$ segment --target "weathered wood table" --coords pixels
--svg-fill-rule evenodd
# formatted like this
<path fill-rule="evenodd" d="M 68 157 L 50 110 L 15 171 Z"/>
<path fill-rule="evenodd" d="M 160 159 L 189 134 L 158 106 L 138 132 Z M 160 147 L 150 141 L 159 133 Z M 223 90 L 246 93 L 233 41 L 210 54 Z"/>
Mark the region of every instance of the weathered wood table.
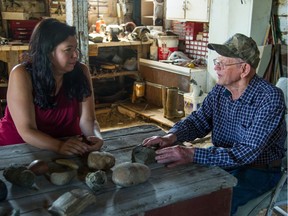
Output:
<path fill-rule="evenodd" d="M 111 173 L 108 173 L 108 184 L 101 190 L 95 194 L 97 202 L 87 207 L 80 215 L 109 215 L 113 216 L 130 215 L 164 216 L 175 215 L 193 215 L 198 216 L 203 215 L 224 216 L 230 214 L 230 206 L 232 192 L 232 188 L 236 183 L 236 179 L 225 171 L 217 167 L 211 167 L 192 164 L 181 166 L 174 168 L 168 168 L 159 164 L 154 164 L 150 166 L 151 170 L 151 176 L 148 181 L 139 185 L 125 188 L 119 188 L 111 181 Z M 3 177 L 3 169 L 11 164 L 28 164 L 36 159 L 41 159 L 49 162 L 55 159 L 64 157 L 49 151 L 38 149 L 26 144 L 13 145 L 1 147 L 0 156 L 0 178 L 6 183 L 8 190 L 8 198 L 4 201 L 0 202 L 0 216 L 13 210 L 19 210 L 21 215 L 50 215 L 48 209 L 57 198 L 66 192 L 78 188 L 88 189 L 84 181 L 79 177 L 72 180 L 69 184 L 61 186 L 54 185 L 44 176 L 37 176 L 36 183 L 38 190 L 25 188 L 13 185 Z M 131 155 L 132 149 L 144 139 L 153 135 L 163 135 L 164 131 L 152 124 L 133 127 L 105 132 L 103 133 L 104 141 L 104 145 L 101 151 L 107 151 L 111 153 L 115 156 L 117 164 L 127 161 L 131 161 Z M 84 160 L 74 156 L 72 159 L 78 162 Z"/>

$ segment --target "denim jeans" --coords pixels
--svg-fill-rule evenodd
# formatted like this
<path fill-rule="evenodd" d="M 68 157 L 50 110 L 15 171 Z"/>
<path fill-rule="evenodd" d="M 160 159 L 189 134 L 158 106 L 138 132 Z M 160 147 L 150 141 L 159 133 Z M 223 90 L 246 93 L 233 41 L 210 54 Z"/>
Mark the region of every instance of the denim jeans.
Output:
<path fill-rule="evenodd" d="M 268 169 L 244 168 L 237 168 L 239 169 L 225 170 L 237 178 L 238 182 L 236 186 L 233 189 L 232 203 L 231 210 L 231 215 L 235 214 L 238 207 L 245 204 L 249 201 L 263 194 L 273 188 L 277 184 L 281 177 L 281 172 L 280 168 L 278 169 Z"/>

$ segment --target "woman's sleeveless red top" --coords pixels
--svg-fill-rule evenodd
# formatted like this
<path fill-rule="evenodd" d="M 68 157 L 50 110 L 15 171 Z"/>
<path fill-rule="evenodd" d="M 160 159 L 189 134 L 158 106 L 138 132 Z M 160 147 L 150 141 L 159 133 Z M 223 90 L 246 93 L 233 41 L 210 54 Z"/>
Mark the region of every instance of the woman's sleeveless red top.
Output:
<path fill-rule="evenodd" d="M 80 113 L 79 102 L 75 99 L 69 100 L 64 92 L 63 87 L 61 89 L 55 98 L 57 104 L 55 108 L 45 110 L 41 109 L 37 106 L 35 106 L 35 112 L 36 122 L 38 130 L 57 138 L 62 137 L 72 136 L 81 134 L 81 130 L 79 126 Z M 10 113 L 8 105 L 5 110 L 5 115 L 0 121 L 0 146 L 12 144 L 25 143 L 17 131 Z"/>

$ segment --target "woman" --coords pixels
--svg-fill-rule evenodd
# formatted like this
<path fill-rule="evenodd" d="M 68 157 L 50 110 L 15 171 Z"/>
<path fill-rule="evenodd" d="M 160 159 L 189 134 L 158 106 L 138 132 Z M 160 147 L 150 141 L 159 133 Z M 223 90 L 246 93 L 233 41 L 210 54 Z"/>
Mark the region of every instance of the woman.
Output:
<path fill-rule="evenodd" d="M 0 122 L 0 145 L 5 145 L 21 143 L 25 142 L 39 148 L 51 150 L 58 153 L 66 155 L 83 154 L 92 151 L 99 150 L 103 144 L 99 129 L 98 123 L 95 117 L 93 88 L 88 67 L 79 62 L 79 52 L 77 49 L 77 43 L 75 27 L 69 26 L 55 19 L 49 18 L 41 21 L 34 30 L 29 43 L 29 59 L 18 65 L 13 68 L 10 74 L 7 95 L 7 106 L 5 111 L 5 115 Z M 77 135 L 82 135 L 91 140 L 89 144 L 82 141 Z M 65 139 L 59 139 L 64 137 L 70 137 Z"/>

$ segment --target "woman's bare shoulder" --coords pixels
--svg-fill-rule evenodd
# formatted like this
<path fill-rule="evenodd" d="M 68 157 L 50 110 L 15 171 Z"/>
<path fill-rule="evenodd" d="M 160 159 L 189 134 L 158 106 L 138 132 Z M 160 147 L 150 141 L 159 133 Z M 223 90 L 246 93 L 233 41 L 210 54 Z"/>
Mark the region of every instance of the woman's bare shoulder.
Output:
<path fill-rule="evenodd" d="M 25 82 L 26 82 L 26 83 L 31 81 L 31 77 L 26 68 L 25 65 L 21 64 L 17 64 L 19 65 L 14 66 L 11 71 L 9 75 L 9 80 L 12 80 L 18 82 L 16 81 L 21 81 L 21 80 Z"/>
<path fill-rule="evenodd" d="M 22 73 L 22 75 L 24 71 L 26 75 L 27 71 L 27 70 L 24 64 L 18 64 L 14 66 L 11 71 L 10 74 L 17 73 Z"/>

